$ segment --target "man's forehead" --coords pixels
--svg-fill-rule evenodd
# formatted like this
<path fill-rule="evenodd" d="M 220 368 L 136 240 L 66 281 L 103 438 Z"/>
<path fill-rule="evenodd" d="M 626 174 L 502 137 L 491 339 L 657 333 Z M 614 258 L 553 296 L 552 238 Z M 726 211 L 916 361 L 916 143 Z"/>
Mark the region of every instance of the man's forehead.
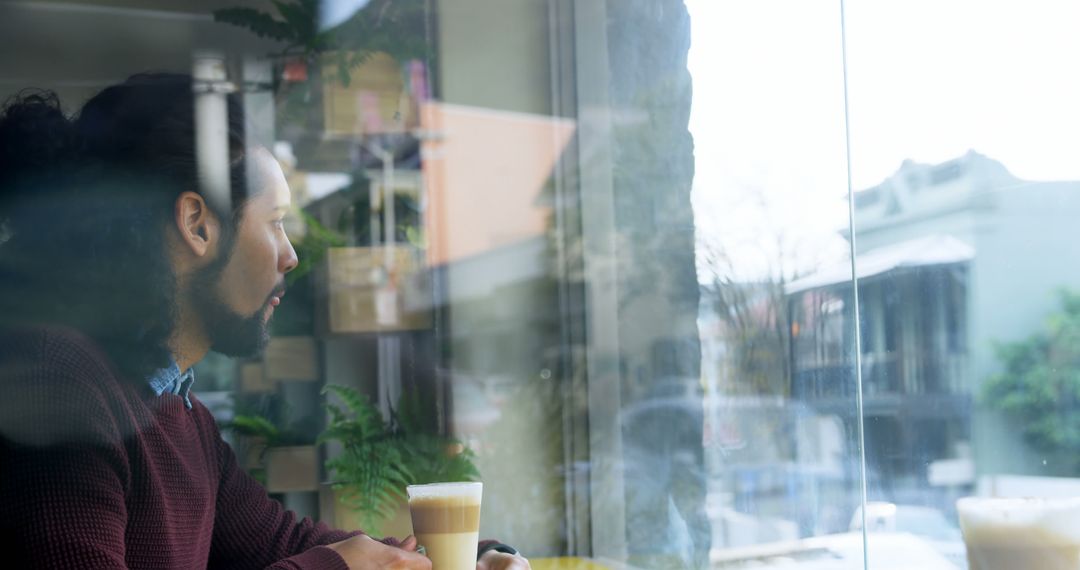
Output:
<path fill-rule="evenodd" d="M 272 210 L 287 209 L 291 206 L 291 193 L 280 166 L 277 161 L 267 149 L 260 147 L 252 153 L 253 171 L 254 175 L 251 179 L 252 198 Z"/>

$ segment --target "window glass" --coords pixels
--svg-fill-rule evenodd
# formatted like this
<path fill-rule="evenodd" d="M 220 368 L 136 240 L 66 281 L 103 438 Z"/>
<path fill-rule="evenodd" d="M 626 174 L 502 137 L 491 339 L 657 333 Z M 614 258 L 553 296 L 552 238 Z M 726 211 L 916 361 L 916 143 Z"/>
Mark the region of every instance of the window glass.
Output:
<path fill-rule="evenodd" d="M 287 508 L 336 528 L 403 537 L 413 532 L 403 483 L 483 480 L 479 535 L 514 546 L 537 568 L 851 568 L 966 568 L 956 502 L 960 497 L 1078 496 L 1076 342 L 1080 335 L 1080 274 L 1073 218 L 1080 214 L 1080 83 L 1075 72 L 1080 12 L 1067 2 L 804 2 L 787 0 L 29 0 L 0 4 L 0 98 L 15 102 L 32 88 L 51 90 L 69 118 L 90 117 L 103 89 L 125 82 L 185 77 L 183 104 L 117 124 L 137 142 L 60 129 L 54 138 L 1 130 L 0 160 L 38 152 L 32 176 L 0 174 L 0 262 L 2 330 L 57 324 L 83 330 L 110 362 L 144 388 L 162 364 L 194 369 L 195 408 L 208 407 L 245 471 Z M 219 223 L 184 236 L 177 198 L 194 191 Z M 148 126 L 180 109 L 189 139 Z M 285 186 L 273 220 L 258 218 L 257 203 Z M 139 101 L 116 103 L 112 117 L 138 116 Z M 194 271 L 203 255 L 221 261 L 218 273 Z M 0 404 L 0 434 L 9 440 L 12 412 Z M 0 371 L 14 383 L 22 370 L 0 358 Z M 55 189 L 23 194 L 27 179 Z M 180 382 L 154 397 L 184 396 Z"/>
<path fill-rule="evenodd" d="M 839 13 L 835 5 L 779 2 L 689 2 L 694 37 L 690 52 L 690 68 L 695 80 L 691 127 L 694 134 L 696 165 L 693 194 L 702 298 L 700 324 L 705 401 L 707 500 L 714 562 L 726 567 L 838 564 L 852 568 L 862 566 L 862 533 L 848 524 L 859 505 L 861 478 L 853 319 L 855 315 L 850 262 L 843 232 L 847 224 L 843 73 Z M 806 539 L 824 536 L 812 548 Z"/>
<path fill-rule="evenodd" d="M 1065 386 L 1072 369 L 1059 360 L 1070 321 L 1071 292 L 1077 283 L 1069 221 L 1076 213 L 1080 174 L 1076 168 L 1078 109 L 1075 100 L 1080 84 L 1064 70 L 1075 63 L 1078 45 L 1071 30 L 1080 19 L 1075 7 L 1061 3 L 857 3 L 846 4 L 848 50 L 854 229 L 863 331 L 863 365 L 868 491 L 867 528 L 880 536 L 911 531 L 958 567 L 966 567 L 955 502 L 961 496 L 1036 497 L 1072 495 L 1077 473 L 1074 463 L 1064 457 L 1071 445 L 1063 418 L 1073 414 L 1075 403 Z M 870 567 L 889 559 L 887 544 L 870 539 Z M 864 333 L 883 329 L 887 340 L 883 343 Z M 871 363 L 891 362 L 880 374 Z"/>

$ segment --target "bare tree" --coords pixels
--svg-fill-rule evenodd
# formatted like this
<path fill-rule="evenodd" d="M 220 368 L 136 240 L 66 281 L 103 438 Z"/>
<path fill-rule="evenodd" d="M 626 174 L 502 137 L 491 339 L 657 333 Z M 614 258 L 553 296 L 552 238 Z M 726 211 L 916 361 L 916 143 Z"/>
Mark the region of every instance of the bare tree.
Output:
<path fill-rule="evenodd" d="M 773 208 L 763 188 L 746 188 L 735 206 L 753 211 L 761 220 L 754 227 L 752 237 L 744 241 L 723 240 L 713 236 L 699 237 L 698 247 L 705 268 L 711 276 L 710 282 L 702 287 L 702 302 L 713 311 L 720 323 L 720 340 L 724 344 L 726 357 L 711 365 L 719 366 L 724 390 L 732 394 L 790 396 L 792 370 L 793 314 L 785 288 L 787 284 L 814 271 L 822 265 L 823 251 L 812 242 L 798 236 L 788 227 L 772 219 Z M 753 258 L 755 267 L 748 268 L 745 261 Z"/>

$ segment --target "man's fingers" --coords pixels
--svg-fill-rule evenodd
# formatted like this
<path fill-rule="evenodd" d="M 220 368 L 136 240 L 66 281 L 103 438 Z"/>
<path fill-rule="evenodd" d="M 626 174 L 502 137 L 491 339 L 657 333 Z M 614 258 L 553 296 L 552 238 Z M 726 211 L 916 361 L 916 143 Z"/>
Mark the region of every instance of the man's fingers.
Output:
<path fill-rule="evenodd" d="M 411 551 L 399 550 L 395 556 L 395 560 L 390 561 L 389 568 L 399 569 L 420 570 L 431 570 L 431 561 L 426 557 Z"/>
<path fill-rule="evenodd" d="M 431 570 L 431 560 L 413 551 L 417 545 L 415 537 L 409 537 L 401 543 L 395 546 L 390 546 L 365 535 L 358 535 L 343 541 L 327 545 L 341 556 L 350 570 Z"/>
<path fill-rule="evenodd" d="M 500 552 L 491 551 L 484 554 L 478 561 L 476 566 L 477 570 L 530 570 L 530 564 L 526 558 L 518 555 L 512 555 Z"/>

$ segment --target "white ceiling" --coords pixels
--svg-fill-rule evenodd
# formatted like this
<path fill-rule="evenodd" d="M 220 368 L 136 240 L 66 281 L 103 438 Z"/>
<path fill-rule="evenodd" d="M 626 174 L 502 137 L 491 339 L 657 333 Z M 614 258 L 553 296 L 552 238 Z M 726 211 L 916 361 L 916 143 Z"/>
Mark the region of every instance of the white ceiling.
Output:
<path fill-rule="evenodd" d="M 118 81 L 134 73 L 149 71 L 190 71 L 192 52 L 207 49 L 220 50 L 236 62 L 245 56 L 266 55 L 274 50 L 275 45 L 244 30 L 212 21 L 210 10 L 223 6 L 252 5 L 254 0 L 83 0 L 76 2 L 61 2 L 50 0 L 0 1 L 0 102 L 26 86 L 55 89 L 67 107 L 73 107 L 104 86 Z"/>

